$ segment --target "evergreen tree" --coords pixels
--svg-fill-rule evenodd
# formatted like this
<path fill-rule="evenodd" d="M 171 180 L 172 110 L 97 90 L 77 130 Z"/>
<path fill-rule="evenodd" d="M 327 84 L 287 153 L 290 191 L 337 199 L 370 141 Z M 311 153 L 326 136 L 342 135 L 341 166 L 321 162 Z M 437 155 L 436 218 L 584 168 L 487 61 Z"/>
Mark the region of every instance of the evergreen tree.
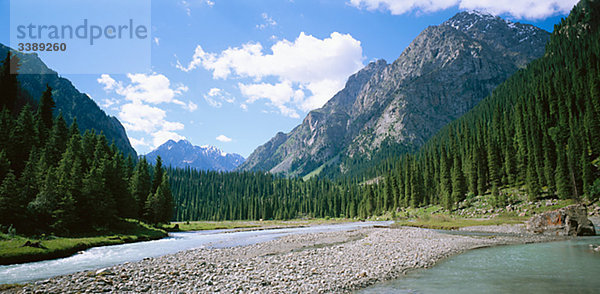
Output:
<path fill-rule="evenodd" d="M 0 224 L 7 226 L 15 225 L 21 222 L 20 216 L 21 218 L 25 211 L 19 204 L 17 180 L 14 174 L 10 170 L 0 184 Z"/>
<path fill-rule="evenodd" d="M 33 125 L 33 115 L 29 106 L 27 105 L 20 113 L 13 129 L 11 130 L 9 142 L 11 142 L 7 154 L 11 163 L 11 167 L 17 177 L 21 174 L 31 149 L 34 145 L 36 134 Z"/>
<path fill-rule="evenodd" d="M 20 67 L 20 59 L 15 55 L 9 52 L 4 60 L 1 68 L 0 69 L 0 109 L 5 108 L 12 112 L 16 112 L 16 102 L 18 98 L 19 90 L 19 83 L 17 79 L 17 73 Z"/>
<path fill-rule="evenodd" d="M 164 175 L 162 180 L 156 192 L 149 197 L 146 204 L 146 209 L 148 212 L 148 220 L 152 223 L 167 223 L 171 220 L 173 211 L 173 201 L 170 186 L 166 175 Z"/>
<path fill-rule="evenodd" d="M 39 139 L 38 140 L 39 146 L 44 146 L 46 143 L 50 132 L 53 128 L 53 112 L 55 107 L 55 103 L 52 97 L 52 89 L 48 84 L 46 89 L 43 93 L 39 104 L 36 116 L 36 128 L 38 135 Z"/>
<path fill-rule="evenodd" d="M 139 161 L 131 178 L 129 186 L 130 192 L 133 198 L 137 204 L 137 208 L 135 211 L 140 218 L 144 215 L 145 205 L 148 195 L 150 195 L 152 186 L 148 163 L 144 157 Z"/>
<path fill-rule="evenodd" d="M 0 149 L 0 184 L 2 181 L 11 170 L 10 167 L 10 161 L 9 161 L 5 151 Z"/>
<path fill-rule="evenodd" d="M 154 170 L 152 184 L 152 188 L 151 193 L 154 194 L 162 182 L 164 171 L 162 165 L 162 160 L 160 156 L 159 155 L 156 159 L 156 163 L 154 167 Z"/>
<path fill-rule="evenodd" d="M 447 209 L 453 209 L 454 200 L 452 197 L 452 185 L 451 170 L 450 165 L 447 158 L 445 150 L 442 150 L 440 160 L 440 184 L 441 198 L 443 206 Z"/>
<path fill-rule="evenodd" d="M 459 202 L 465 199 L 466 190 L 465 179 L 462 170 L 462 165 L 459 156 L 455 154 L 454 159 L 452 173 L 452 200 Z"/>
<path fill-rule="evenodd" d="M 69 136 L 69 130 L 64 119 L 63 120 L 62 114 L 59 113 L 54 123 L 49 135 L 48 142 L 45 148 L 45 152 L 47 157 L 48 162 L 53 166 L 57 166 L 61 158 L 63 153 L 65 152 Z"/>

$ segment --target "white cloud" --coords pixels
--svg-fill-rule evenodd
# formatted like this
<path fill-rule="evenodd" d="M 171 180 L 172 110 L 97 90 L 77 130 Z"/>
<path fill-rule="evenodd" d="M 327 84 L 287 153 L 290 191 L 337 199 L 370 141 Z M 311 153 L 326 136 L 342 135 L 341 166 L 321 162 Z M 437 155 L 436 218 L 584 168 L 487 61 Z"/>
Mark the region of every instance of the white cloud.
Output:
<path fill-rule="evenodd" d="M 206 0 L 205 3 L 210 7 L 212 7 L 215 3 L 215 2 L 210 0 Z"/>
<path fill-rule="evenodd" d="M 280 109 L 282 114 L 295 117 L 297 114 L 294 108 L 306 111 L 320 107 L 338 91 L 342 89 L 348 76 L 354 73 L 363 67 L 363 60 L 361 43 L 349 34 L 341 34 L 335 31 L 328 38 L 320 39 L 302 32 L 295 41 L 280 40 L 270 47 L 270 52 L 266 52 L 261 44 L 252 42 L 244 44 L 240 47 L 229 48 L 219 53 L 206 53 L 201 46 L 197 46 L 191 61 L 185 66 L 177 62 L 177 69 L 187 72 L 200 67 L 213 72 L 213 79 L 244 78 L 253 78 L 253 83 L 239 83 L 240 89 L 248 99 L 246 103 L 251 103 L 259 99 L 268 99 L 272 105 Z M 279 81 L 275 83 L 263 81 L 268 78 L 274 78 Z"/>
<path fill-rule="evenodd" d="M 261 24 L 256 25 L 257 28 L 262 30 L 268 27 L 272 27 L 277 25 L 277 22 L 271 17 L 266 13 L 262 13 L 261 16 L 264 22 Z"/>
<path fill-rule="evenodd" d="M 301 100 L 304 98 L 304 94 L 302 90 L 294 90 L 290 81 L 275 84 L 264 83 L 256 84 L 248 84 L 248 85 L 240 83 L 239 86 L 241 93 L 248 98 L 247 103 L 252 103 L 260 99 L 268 99 L 272 105 L 278 108 L 283 115 L 295 118 L 299 118 L 298 113 L 293 109 L 292 109 L 285 105 L 289 103 L 293 100 Z"/>
<path fill-rule="evenodd" d="M 121 84 L 116 82 L 110 75 L 106 74 L 102 74 L 100 78 L 97 79 L 97 82 L 105 86 L 102 88 L 106 91 L 110 91 L 116 88 L 117 87 L 122 87 L 122 85 Z"/>
<path fill-rule="evenodd" d="M 221 134 L 222 135 L 217 136 L 216 139 L 217 140 L 221 142 L 231 142 L 232 140 L 232 139 L 226 136 Z"/>
<path fill-rule="evenodd" d="M 233 103 L 235 102 L 235 98 L 233 97 L 227 92 L 221 89 L 217 88 L 211 88 L 208 92 L 208 93 L 204 95 L 204 98 L 210 106 L 217 108 L 219 108 L 222 106 L 223 102 L 229 103 Z"/>
<path fill-rule="evenodd" d="M 118 104 L 120 102 L 116 99 L 110 98 L 105 98 L 107 99 L 103 99 L 103 102 L 99 105 L 101 106 L 105 109 L 109 109 L 112 106 L 114 106 Z"/>
<path fill-rule="evenodd" d="M 191 101 L 189 101 L 187 105 L 187 107 L 188 111 L 193 112 L 196 110 L 197 110 L 198 107 L 199 106 Z"/>
<path fill-rule="evenodd" d="M 153 39 L 154 43 L 158 46 L 160 45 L 160 39 L 158 37 L 154 37 Z"/>
<path fill-rule="evenodd" d="M 124 96 L 126 100 L 137 102 L 144 102 L 153 104 L 166 103 L 175 103 L 182 104 L 174 97 L 179 96 L 188 90 L 188 88 L 182 85 L 178 86 L 176 89 L 172 89 L 168 78 L 161 74 L 153 74 L 149 75 L 143 74 L 127 74 L 127 76 L 130 80 L 130 84 L 125 87 L 120 85 L 113 87 L 118 95 Z"/>
<path fill-rule="evenodd" d="M 130 142 L 133 148 L 134 147 L 135 149 L 139 149 L 143 147 L 148 148 L 153 146 L 147 142 L 146 142 L 144 138 L 138 139 L 131 137 L 129 137 Z"/>
<path fill-rule="evenodd" d="M 496 15 L 503 14 L 507 14 L 519 19 L 541 19 L 553 15 L 563 13 L 567 13 L 579 0 L 429 0 L 425 1 L 415 0 L 349 0 L 349 4 L 358 8 L 372 11 L 375 10 L 385 10 L 390 12 L 391 14 L 398 15 L 412 12 L 423 13 L 433 12 L 457 6 L 462 9 L 468 9 L 485 11 Z"/>
<path fill-rule="evenodd" d="M 122 106 L 118 115 L 120 120 L 121 120 L 128 131 L 139 131 L 147 133 L 151 133 L 159 129 L 165 122 L 166 112 L 162 109 L 137 102 L 138 103 L 129 103 Z"/>
<path fill-rule="evenodd" d="M 460 3 L 460 8 L 486 11 L 496 15 L 504 14 L 508 14 L 518 19 L 541 19 L 558 14 L 567 14 L 579 0 L 521 0 L 517 1 L 511 0 L 462 0 Z"/>
<path fill-rule="evenodd" d="M 128 74 L 129 84 L 125 85 L 120 81 L 118 82 L 109 75 L 103 74 L 97 81 L 104 86 L 104 89 L 109 93 L 113 92 L 123 98 L 128 102 L 120 106 L 118 116 L 119 119 L 128 132 L 141 132 L 152 137 L 151 142 L 145 140 L 145 138 L 133 139 L 131 144 L 139 148 L 146 147 L 157 147 L 161 144 L 170 139 L 180 139 L 185 138 L 175 132 L 184 129 L 184 123 L 167 121 L 167 111 L 157 106 L 160 104 L 176 104 L 190 111 L 197 110 L 197 105 L 190 101 L 186 103 L 176 98 L 189 90 L 184 84 L 178 84 L 173 88 L 169 80 L 166 76 L 158 74 Z M 114 99 L 112 100 L 106 100 L 106 104 L 115 105 L 118 101 Z"/>
<path fill-rule="evenodd" d="M 163 130 L 152 133 L 153 139 L 153 148 L 155 148 L 163 144 L 169 140 L 179 141 L 180 140 L 186 139 L 185 137 L 178 134 L 177 133 Z"/>

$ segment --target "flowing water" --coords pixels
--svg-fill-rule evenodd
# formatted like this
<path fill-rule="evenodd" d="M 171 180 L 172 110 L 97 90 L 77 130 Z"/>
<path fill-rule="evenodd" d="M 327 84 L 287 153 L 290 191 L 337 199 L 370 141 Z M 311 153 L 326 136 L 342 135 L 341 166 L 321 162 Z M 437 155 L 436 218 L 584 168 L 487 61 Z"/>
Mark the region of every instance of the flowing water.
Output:
<path fill-rule="evenodd" d="M 382 283 L 358 292 L 362 294 L 373 293 L 600 293 L 600 254 L 591 249 L 589 245 L 600 246 L 600 237 L 581 237 L 568 241 L 492 247 L 473 250 L 446 260 L 430 269 L 417 270 L 400 279 Z"/>
<path fill-rule="evenodd" d="M 44 261 L 20 264 L 0 266 L 0 284 L 11 283 L 16 283 L 49 278 L 54 276 L 67 274 L 81 271 L 101 268 L 129 262 L 138 261 L 148 257 L 155 257 L 195 248 L 216 248 L 249 245 L 268 241 L 288 235 L 295 234 L 340 231 L 347 231 L 363 227 L 370 227 L 376 225 L 387 225 L 392 222 L 357 222 L 329 225 L 323 225 L 306 227 L 236 232 L 235 230 L 219 230 L 171 233 L 167 238 L 151 241 L 118 245 L 97 247 L 86 250 L 69 257 Z"/>

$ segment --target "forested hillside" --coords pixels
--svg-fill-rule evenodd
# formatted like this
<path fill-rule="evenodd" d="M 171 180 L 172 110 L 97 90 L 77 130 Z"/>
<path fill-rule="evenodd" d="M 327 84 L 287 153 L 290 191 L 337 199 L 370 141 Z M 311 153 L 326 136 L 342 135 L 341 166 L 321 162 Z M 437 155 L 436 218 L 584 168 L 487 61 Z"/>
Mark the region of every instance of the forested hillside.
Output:
<path fill-rule="evenodd" d="M 4 97 L 8 99 L 19 98 L 17 108 L 22 107 L 24 103 L 32 104 L 34 109 L 48 84 L 51 88 L 56 106 L 54 116 L 61 112 L 67 124 L 72 123 L 73 119 L 77 118 L 82 134 L 87 130 L 94 130 L 98 133 L 103 133 L 109 142 L 113 142 L 126 156 L 130 154 L 135 157 L 137 155 L 130 143 L 125 130 L 117 118 L 106 114 L 88 95 L 79 91 L 70 81 L 51 69 L 35 54 L 28 54 L 16 51 L 0 43 L 0 57 L 5 62 L 9 52 L 19 60 L 18 64 L 13 64 L 12 71 L 19 74 L 13 77 L 20 83 L 16 93 Z M 6 72 L 10 72 L 11 68 L 5 68 Z"/>
<path fill-rule="evenodd" d="M 600 147 L 600 6 L 597 1 L 582 1 L 574 8 L 569 17 L 558 24 L 547 46 L 545 55 L 511 77 L 469 113 L 445 127 L 416 154 L 404 156 L 399 160 L 387 163 L 389 174 L 381 190 L 386 192 L 377 195 L 378 199 L 386 199 L 383 209 L 405 206 L 417 206 L 429 204 L 441 204 L 450 209 L 469 194 L 480 195 L 491 189 L 497 206 L 504 205 L 505 199 L 499 188 L 506 186 L 525 186 L 530 199 L 536 199 L 543 193 L 552 197 L 580 199 L 584 196 L 596 200 L 600 193 L 599 167 Z"/>
<path fill-rule="evenodd" d="M 81 135 L 76 118 L 69 127 L 60 113 L 55 119 L 52 114 L 55 107 L 51 89 L 48 85 L 40 100 L 36 111 L 18 94 L 21 88 L 15 75 L 10 74 L 6 66 L 0 69 L 0 88 L 2 92 L 0 103 L 0 231 L 16 231 L 20 234 L 38 234 L 55 233 L 59 235 L 68 235 L 81 232 L 93 232 L 111 227 L 123 218 L 135 218 L 154 223 L 169 221 L 172 215 L 172 201 L 170 187 L 159 162 L 155 167 L 152 179 L 148 164 L 143 160 L 136 165 L 131 153 L 126 160 L 123 154 L 114 144 L 109 145 L 105 136 L 88 131 Z M 10 63 L 19 64 L 18 57 L 9 57 Z"/>

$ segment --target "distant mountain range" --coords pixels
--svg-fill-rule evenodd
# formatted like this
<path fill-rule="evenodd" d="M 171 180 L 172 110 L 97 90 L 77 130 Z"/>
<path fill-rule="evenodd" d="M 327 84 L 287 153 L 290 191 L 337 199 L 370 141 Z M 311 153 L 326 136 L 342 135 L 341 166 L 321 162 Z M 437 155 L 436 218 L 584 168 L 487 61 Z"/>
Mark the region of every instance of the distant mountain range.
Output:
<path fill-rule="evenodd" d="M 524 67 L 531 61 L 542 56 L 550 34 L 535 26 L 507 21 L 492 15 L 475 12 L 461 12 L 442 24 L 429 27 L 419 34 L 394 62 L 390 64 L 383 60 L 374 61 L 349 78 L 344 88 L 326 103 L 322 108 L 311 111 L 301 124 L 288 133 L 278 133 L 268 142 L 258 147 L 238 169 L 244 171 L 262 170 L 293 176 L 300 176 L 317 173 L 326 168 L 332 169 L 342 174 L 353 168 L 348 162 L 368 161 L 378 152 L 387 148 L 413 150 L 420 146 L 445 125 L 461 116 L 492 92 L 494 88 L 519 69 Z"/>
<path fill-rule="evenodd" d="M 48 68 L 42 60 L 35 54 L 25 54 L 14 50 L 0 43 L 0 57 L 3 61 L 9 51 L 15 53 L 20 58 L 21 64 L 18 79 L 22 89 L 26 91 L 34 101 L 39 101 L 42 94 L 46 89 L 46 84 L 53 88 L 52 92 L 53 98 L 56 104 L 55 115 L 61 112 L 63 116 L 69 125 L 76 116 L 79 129 L 83 132 L 94 129 L 98 135 L 101 131 L 106 137 L 109 142 L 115 142 L 116 145 L 126 156 L 130 154 L 135 157 L 138 155 L 131 145 L 124 128 L 118 119 L 108 115 L 86 94 L 79 92 L 70 81 L 59 76 L 58 73 Z"/>
<path fill-rule="evenodd" d="M 156 163 L 156 158 L 160 156 L 165 166 L 180 167 L 180 168 L 189 167 L 200 170 L 223 171 L 232 171 L 245 161 L 244 157 L 238 154 L 226 153 L 215 147 L 211 146 L 195 146 L 186 140 L 181 140 L 177 142 L 170 140 L 144 156 L 152 164 Z"/>

